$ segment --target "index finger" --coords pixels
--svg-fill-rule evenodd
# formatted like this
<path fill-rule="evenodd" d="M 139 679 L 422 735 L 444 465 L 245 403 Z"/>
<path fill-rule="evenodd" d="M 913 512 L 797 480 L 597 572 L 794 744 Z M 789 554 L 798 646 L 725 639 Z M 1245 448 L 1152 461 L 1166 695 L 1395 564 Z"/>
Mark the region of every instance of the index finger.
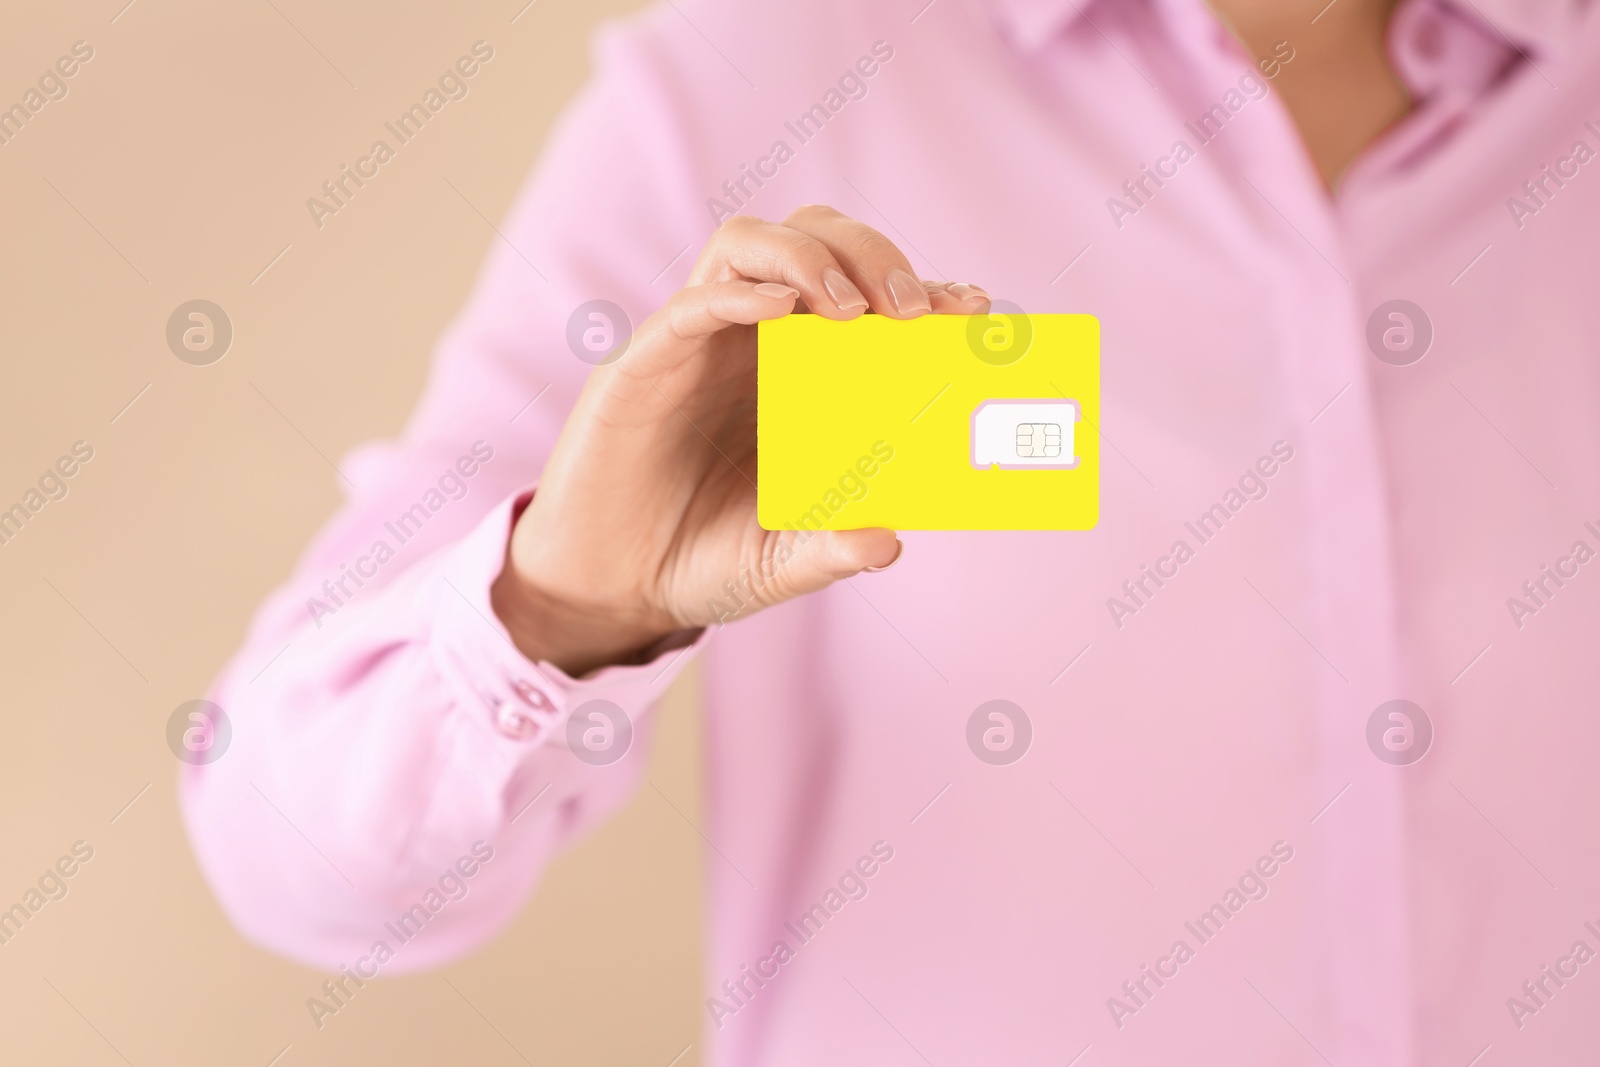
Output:
<path fill-rule="evenodd" d="M 919 280 L 909 261 L 894 242 L 879 231 L 826 205 L 805 205 L 792 213 L 783 224 L 810 236 L 826 247 L 852 282 L 863 291 L 875 312 L 894 318 L 912 318 L 936 310 L 945 313 L 976 313 L 988 302 L 987 294 L 970 285 L 924 282 Z"/>

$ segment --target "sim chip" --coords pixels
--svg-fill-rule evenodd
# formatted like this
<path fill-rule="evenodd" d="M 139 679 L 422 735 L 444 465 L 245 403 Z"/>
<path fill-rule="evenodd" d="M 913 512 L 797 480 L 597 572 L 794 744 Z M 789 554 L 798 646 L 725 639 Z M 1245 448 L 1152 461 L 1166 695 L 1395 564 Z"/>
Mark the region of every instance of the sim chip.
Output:
<path fill-rule="evenodd" d="M 1063 399 L 1042 400 L 986 400 L 975 409 L 972 416 L 971 463 L 977 469 L 1068 469 L 1078 466 L 1074 450 L 1074 426 L 1079 416 L 1079 406 L 1075 401 Z"/>
<path fill-rule="evenodd" d="M 1016 455 L 1020 458 L 1055 458 L 1061 456 L 1061 427 L 1059 423 L 1022 423 L 1017 425 L 1016 436 Z"/>

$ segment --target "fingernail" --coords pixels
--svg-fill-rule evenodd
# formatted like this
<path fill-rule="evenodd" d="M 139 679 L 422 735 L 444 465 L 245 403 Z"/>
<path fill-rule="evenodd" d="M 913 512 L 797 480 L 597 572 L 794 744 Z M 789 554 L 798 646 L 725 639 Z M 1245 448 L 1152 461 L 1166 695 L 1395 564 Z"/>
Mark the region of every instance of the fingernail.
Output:
<path fill-rule="evenodd" d="M 887 274 L 885 281 L 892 300 L 898 313 L 904 316 L 924 314 L 931 311 L 931 303 L 923 286 L 914 278 L 904 271 L 897 268 Z"/>
<path fill-rule="evenodd" d="M 868 567 L 863 569 L 863 573 L 876 573 L 886 570 L 897 562 L 903 553 L 904 545 L 897 537 L 896 542 L 897 546 L 895 556 L 887 563 L 880 566 L 876 566 Z"/>
<path fill-rule="evenodd" d="M 868 307 L 868 301 L 860 291 L 848 278 L 835 268 L 828 267 L 823 270 L 822 278 L 824 286 L 829 296 L 842 311 Z"/>
<path fill-rule="evenodd" d="M 765 282 L 757 284 L 753 288 L 756 293 L 766 297 L 781 299 L 794 298 L 799 296 L 798 290 L 778 283 Z"/>
<path fill-rule="evenodd" d="M 989 293 L 978 287 L 967 283 L 955 283 L 948 288 L 951 293 L 967 301 L 982 301 L 990 299 Z"/>

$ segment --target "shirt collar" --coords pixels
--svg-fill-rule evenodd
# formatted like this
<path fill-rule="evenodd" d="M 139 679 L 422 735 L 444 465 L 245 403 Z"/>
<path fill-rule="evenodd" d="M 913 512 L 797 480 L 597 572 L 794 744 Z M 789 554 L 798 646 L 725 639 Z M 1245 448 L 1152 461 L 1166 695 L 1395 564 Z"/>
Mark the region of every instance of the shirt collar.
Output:
<path fill-rule="evenodd" d="M 1550 55 L 1560 52 L 1591 8 L 1591 0 L 1401 0 L 1402 4 L 1439 2 L 1448 3 L 1469 19 L 1486 24 L 1491 33 L 1506 37 L 1515 48 Z M 1117 2 L 1126 3 L 1134 0 L 991 0 L 994 10 L 1017 43 L 1026 50 L 1035 50 L 1082 19 L 1094 20 L 1094 7 Z M 1153 3 L 1157 17 L 1172 14 L 1169 4 Z"/>
<path fill-rule="evenodd" d="M 1493 35 L 1503 37 L 1517 50 L 1539 55 L 1552 56 L 1563 52 L 1592 8 L 1589 0 L 1442 0 L 1467 19 L 1486 25 Z"/>
<path fill-rule="evenodd" d="M 999 19 L 1016 42 L 1026 50 L 1035 50 L 1085 16 L 1086 9 L 1099 0 L 992 0 L 992 5 Z"/>

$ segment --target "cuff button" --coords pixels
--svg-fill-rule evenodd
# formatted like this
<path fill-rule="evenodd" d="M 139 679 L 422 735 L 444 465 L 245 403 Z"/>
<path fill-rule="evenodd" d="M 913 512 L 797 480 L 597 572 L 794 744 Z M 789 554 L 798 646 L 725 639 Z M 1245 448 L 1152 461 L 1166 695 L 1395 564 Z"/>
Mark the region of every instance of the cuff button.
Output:
<path fill-rule="evenodd" d="M 539 724 L 531 715 L 511 702 L 504 702 L 495 710 L 499 728 L 506 736 L 520 740 L 534 736 L 539 731 Z"/>
<path fill-rule="evenodd" d="M 530 683 L 522 680 L 512 681 L 512 689 L 524 702 L 537 711 L 546 713 L 552 709 L 552 703 L 546 695 Z"/>

